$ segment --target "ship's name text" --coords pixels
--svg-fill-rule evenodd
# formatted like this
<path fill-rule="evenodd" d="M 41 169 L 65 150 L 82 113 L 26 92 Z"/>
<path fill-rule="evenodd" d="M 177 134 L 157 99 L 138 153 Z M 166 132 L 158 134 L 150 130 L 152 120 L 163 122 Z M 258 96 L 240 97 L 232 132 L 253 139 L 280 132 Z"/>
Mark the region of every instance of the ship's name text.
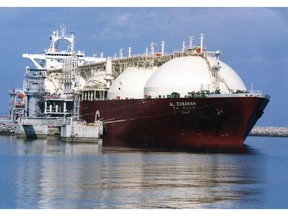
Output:
<path fill-rule="evenodd" d="M 175 102 L 171 102 L 168 104 L 172 107 L 176 107 L 174 106 L 178 107 L 191 106 L 196 106 L 196 102 L 188 101 L 190 102 L 177 102 L 173 103 Z"/>
<path fill-rule="evenodd" d="M 191 111 L 196 109 L 196 102 L 188 101 L 190 102 L 170 102 L 169 105 L 172 109 L 178 111 L 176 110 L 183 111 Z"/>

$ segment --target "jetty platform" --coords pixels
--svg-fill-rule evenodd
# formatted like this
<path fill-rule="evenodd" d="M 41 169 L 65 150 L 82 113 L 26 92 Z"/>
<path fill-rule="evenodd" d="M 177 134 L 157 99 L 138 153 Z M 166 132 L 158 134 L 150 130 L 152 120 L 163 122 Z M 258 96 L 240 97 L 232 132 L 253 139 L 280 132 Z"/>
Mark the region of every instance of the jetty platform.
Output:
<path fill-rule="evenodd" d="M 19 138 L 36 139 L 40 138 L 44 139 L 50 136 L 60 136 L 61 140 L 65 142 L 77 142 L 94 143 L 98 143 L 99 139 L 103 134 L 103 125 L 101 121 L 97 121 L 93 124 L 87 124 L 81 121 L 76 121 L 71 119 L 59 118 L 27 118 L 21 119 L 18 123 L 8 122 L 0 122 L 0 135 L 8 136 L 15 135 Z"/>

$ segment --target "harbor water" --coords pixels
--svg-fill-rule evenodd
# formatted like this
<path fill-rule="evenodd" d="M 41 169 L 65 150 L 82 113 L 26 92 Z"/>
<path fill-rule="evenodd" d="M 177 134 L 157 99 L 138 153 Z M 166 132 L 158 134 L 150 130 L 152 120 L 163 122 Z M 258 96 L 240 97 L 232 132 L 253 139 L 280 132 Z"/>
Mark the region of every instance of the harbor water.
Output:
<path fill-rule="evenodd" d="M 7 209 L 160 209 L 180 208 L 189 209 L 201 208 L 210 209 L 288 209 L 288 138 L 248 137 L 245 153 L 209 153 L 177 152 L 143 149 L 99 146 L 94 144 L 73 144 L 61 143 L 60 139 L 54 138 L 32 140 L 18 139 L 14 136 L 0 136 L 0 209 Z"/>

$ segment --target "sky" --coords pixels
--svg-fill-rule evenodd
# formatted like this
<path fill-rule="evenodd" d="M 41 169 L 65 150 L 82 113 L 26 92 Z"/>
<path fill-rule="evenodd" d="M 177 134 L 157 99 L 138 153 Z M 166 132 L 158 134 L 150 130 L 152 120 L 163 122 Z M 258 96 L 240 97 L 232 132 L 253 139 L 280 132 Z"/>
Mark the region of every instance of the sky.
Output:
<path fill-rule="evenodd" d="M 144 53 L 146 48 L 153 42 L 158 44 L 156 49 L 161 50 L 161 41 L 165 40 L 166 44 L 165 50 L 169 52 L 181 49 L 183 40 L 189 44 L 188 35 L 194 35 L 194 45 L 199 44 L 199 33 L 205 34 L 204 45 L 208 50 L 220 50 L 222 54 L 219 59 L 234 69 L 242 79 L 248 89 L 253 88 L 271 96 L 271 100 L 258 124 L 260 126 L 288 126 L 288 54 L 287 50 L 288 44 L 288 7 L 213 7 L 205 7 L 195 6 L 181 7 L 177 6 L 143 7 L 87 7 L 11 7 L 6 5 L 0 8 L 0 116 L 8 115 L 8 103 L 9 99 L 8 92 L 12 87 L 21 88 L 25 72 L 25 67 L 33 65 L 26 59 L 22 58 L 22 53 L 29 53 L 33 54 L 40 53 L 51 44 L 49 38 L 54 30 L 59 30 L 61 25 L 65 24 L 68 32 L 76 32 L 76 50 L 84 51 L 87 56 L 103 52 L 105 57 L 112 56 L 119 53 L 119 49 L 124 48 L 127 56 L 127 48 L 132 46 L 132 54 Z"/>

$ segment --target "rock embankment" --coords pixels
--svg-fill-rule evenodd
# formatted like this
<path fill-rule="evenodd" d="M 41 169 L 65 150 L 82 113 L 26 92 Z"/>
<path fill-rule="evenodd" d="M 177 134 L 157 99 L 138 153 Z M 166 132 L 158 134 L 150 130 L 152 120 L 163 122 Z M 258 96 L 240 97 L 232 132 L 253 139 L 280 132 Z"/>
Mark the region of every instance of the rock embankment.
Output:
<path fill-rule="evenodd" d="M 255 127 L 251 130 L 250 135 L 251 136 L 256 136 L 279 137 L 288 137 L 288 128 L 286 127 Z"/>
<path fill-rule="evenodd" d="M 6 123 L 6 122 L 4 123 L 0 123 L 0 135 L 4 135 L 8 136 L 10 135 L 14 135 L 16 131 L 16 127 L 15 124 L 10 122 L 11 123 Z"/>

